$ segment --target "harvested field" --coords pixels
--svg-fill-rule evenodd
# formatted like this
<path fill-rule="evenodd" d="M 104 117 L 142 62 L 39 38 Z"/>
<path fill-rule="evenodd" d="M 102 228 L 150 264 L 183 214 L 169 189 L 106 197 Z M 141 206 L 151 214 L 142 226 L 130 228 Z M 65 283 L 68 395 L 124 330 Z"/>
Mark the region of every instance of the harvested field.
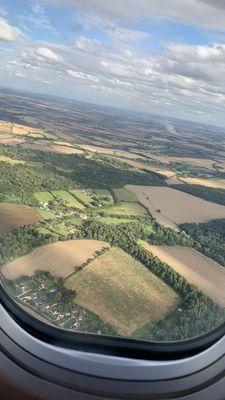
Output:
<path fill-rule="evenodd" d="M 45 140 L 39 140 L 34 143 L 30 144 L 31 143 L 24 143 L 23 146 L 25 148 L 42 151 L 49 152 L 64 154 L 83 154 L 83 151 L 79 149 L 74 148 L 67 146 L 62 146 L 57 144 L 57 142 L 52 142 Z"/>
<path fill-rule="evenodd" d="M 150 153 L 149 156 L 153 159 L 162 163 L 163 164 L 168 164 L 176 162 L 185 163 L 200 167 L 203 167 L 207 169 L 211 169 L 214 170 L 214 165 L 215 161 L 213 160 L 202 158 L 181 157 L 173 157 L 161 155 L 155 155 Z"/>
<path fill-rule="evenodd" d="M 225 308 L 225 268 L 209 258 L 192 249 L 179 246 L 169 247 L 171 246 L 152 246 L 145 242 L 144 247 L 161 260 L 169 265 L 181 275 L 186 278 L 189 282 L 197 286 L 200 290 L 206 294 L 214 301 Z"/>
<path fill-rule="evenodd" d="M 225 191 L 225 180 L 216 180 L 210 179 L 192 178 L 184 178 L 180 177 L 179 180 L 187 184 L 194 185 L 198 185 L 207 187 L 212 188 L 224 189 Z"/>
<path fill-rule="evenodd" d="M 67 280 L 67 287 L 77 291 L 77 296 L 75 302 L 97 314 L 102 319 L 114 327 L 119 334 L 130 335 L 137 329 L 148 323 L 164 318 L 178 306 L 179 298 L 175 292 L 140 263 L 127 254 L 119 248 L 112 248 L 94 260 L 86 267 L 82 271 L 75 274 Z"/>
<path fill-rule="evenodd" d="M 102 248 L 109 247 L 108 243 L 102 241 L 88 240 L 70 240 L 72 241 L 59 242 L 39 247 L 33 251 L 28 255 L 19 258 L 10 263 L 6 264 L 2 269 L 2 272 L 5 277 L 9 279 L 15 279 L 22 275 L 32 276 L 37 270 L 49 271 L 53 275 L 57 277 L 67 277 L 74 272 L 76 268 L 80 266 L 90 258 L 95 257 L 95 252 L 101 250 Z"/>
<path fill-rule="evenodd" d="M 138 169 L 143 169 L 151 171 L 157 173 L 166 177 L 169 178 L 173 177 L 175 174 L 175 172 L 171 171 L 171 170 L 150 165 L 150 164 L 138 161 L 130 160 L 126 160 L 122 158 L 119 160 L 125 163 Z"/>
<path fill-rule="evenodd" d="M 134 159 L 141 158 L 141 156 L 135 154 L 124 150 L 108 148 L 106 147 L 102 147 L 86 145 L 78 145 L 82 148 L 95 153 L 99 153 L 111 155 L 118 157 L 124 157 L 130 159 Z"/>
<path fill-rule="evenodd" d="M 43 130 L 38 129 L 28 126 L 16 124 L 6 121 L 2 121 L 1 119 L 0 124 L 0 132 L 11 133 L 9 134 L 15 135 L 19 135 L 35 137 L 43 137 L 44 132 L 43 131 Z"/>
<path fill-rule="evenodd" d="M 191 223 L 195 223 L 208 222 L 215 219 L 225 218 L 225 206 L 215 204 L 199 198 L 171 188 L 165 187 L 143 186 L 127 185 L 126 187 L 136 193 L 140 202 L 148 208 L 150 212 L 156 219 L 159 223 L 172 228 L 176 228 L 176 225 L 186 222 Z"/>
<path fill-rule="evenodd" d="M 24 140 L 16 137 L 9 137 L 11 138 L 6 137 L 6 138 L 3 139 L 3 137 L 0 141 L 0 144 L 8 145 L 12 145 L 23 144 L 24 142 Z"/>
<path fill-rule="evenodd" d="M 79 149 L 67 146 L 68 145 L 61 146 L 63 145 L 58 145 L 57 142 L 54 144 L 52 143 L 50 147 L 51 150 L 50 151 L 63 154 L 83 154 L 83 151 Z"/>
<path fill-rule="evenodd" d="M 1 203 L 0 206 L 0 234 L 3 234 L 8 233 L 14 230 L 24 226 L 30 225 L 36 223 L 37 223 L 42 220 L 41 219 L 34 211 L 32 208 L 26 206 L 14 205 L 16 204 Z"/>
<path fill-rule="evenodd" d="M 7 139 L 11 138 L 11 136 L 3 133 L 2 135 L 1 131 L 0 129 L 0 144 L 2 139 Z"/>

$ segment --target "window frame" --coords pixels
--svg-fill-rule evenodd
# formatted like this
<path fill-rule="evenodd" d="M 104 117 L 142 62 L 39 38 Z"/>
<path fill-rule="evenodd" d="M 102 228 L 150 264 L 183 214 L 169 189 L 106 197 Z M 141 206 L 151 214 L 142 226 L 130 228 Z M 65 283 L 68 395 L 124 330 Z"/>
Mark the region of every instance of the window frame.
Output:
<path fill-rule="evenodd" d="M 18 303 L 7 292 L 0 283 L 0 303 L 18 325 L 31 335 L 36 338 L 46 343 L 65 348 L 91 353 L 96 353 L 134 359 L 151 360 L 177 360 L 197 355 L 212 346 L 222 338 L 225 337 L 225 322 L 211 331 L 200 336 L 175 342 L 161 341 L 162 342 L 140 340 L 123 337 L 100 335 L 92 333 L 75 332 L 57 327 L 39 320 L 20 307 Z"/>

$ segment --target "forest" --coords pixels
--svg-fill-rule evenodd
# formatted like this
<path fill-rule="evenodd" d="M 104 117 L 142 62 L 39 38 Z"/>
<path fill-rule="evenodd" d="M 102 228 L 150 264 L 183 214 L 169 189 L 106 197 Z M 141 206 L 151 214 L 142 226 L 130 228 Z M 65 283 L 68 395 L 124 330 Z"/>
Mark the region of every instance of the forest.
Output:
<path fill-rule="evenodd" d="M 192 238 L 193 242 L 193 247 L 198 251 L 211 258 L 220 264 L 220 265 L 225 266 L 225 219 L 221 219 L 217 220 L 214 220 L 207 223 L 196 224 L 194 223 L 187 223 L 180 225 L 180 228 L 188 235 Z"/>
<path fill-rule="evenodd" d="M 179 185 L 181 184 L 177 185 L 172 185 L 173 188 L 184 192 L 201 198 L 206 200 L 212 202 L 222 205 L 225 205 L 225 190 L 221 189 L 205 187 L 205 186 L 186 184 Z"/>

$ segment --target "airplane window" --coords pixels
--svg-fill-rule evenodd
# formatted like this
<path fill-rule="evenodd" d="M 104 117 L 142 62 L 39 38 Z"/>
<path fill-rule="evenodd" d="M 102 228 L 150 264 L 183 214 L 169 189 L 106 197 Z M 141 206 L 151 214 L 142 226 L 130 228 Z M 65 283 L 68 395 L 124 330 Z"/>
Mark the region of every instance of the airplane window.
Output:
<path fill-rule="evenodd" d="M 1 0 L 0 12 L 0 273 L 2 289 L 24 315 L 28 314 L 41 325 L 46 323 L 53 331 L 92 334 L 102 337 L 130 339 L 136 341 L 173 343 L 200 337 L 213 331 L 225 323 L 225 77 L 225 9 L 215 1 L 197 0 L 189 2 L 155 0 L 93 1 L 52 0 L 27 2 Z M 201 10 L 204 2 L 205 14 Z"/>

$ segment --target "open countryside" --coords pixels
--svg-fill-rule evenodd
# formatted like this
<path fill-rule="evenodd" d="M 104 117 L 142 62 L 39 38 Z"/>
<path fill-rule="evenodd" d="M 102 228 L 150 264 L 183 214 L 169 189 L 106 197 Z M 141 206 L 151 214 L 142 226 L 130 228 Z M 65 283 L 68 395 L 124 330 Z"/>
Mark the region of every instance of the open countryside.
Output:
<path fill-rule="evenodd" d="M 207 332 L 225 320 L 225 306 L 223 292 L 212 287 L 223 280 L 223 273 L 213 280 L 212 268 L 221 265 L 220 272 L 225 265 L 225 198 L 223 189 L 209 186 L 214 182 L 222 183 L 225 179 L 222 164 L 225 152 L 225 141 L 220 129 L 171 120 L 170 126 L 147 115 L 138 116 L 129 114 L 129 122 L 122 113 L 93 105 L 91 109 L 83 103 L 50 100 L 19 93 L 16 97 L 9 92 L 0 91 L 0 106 L 6 121 L 5 129 L 0 130 L 0 205 L 4 208 L 5 203 L 11 210 L 10 218 L 0 218 L 3 228 L 0 238 L 0 250 L 1 278 L 5 288 L 20 304 L 56 326 L 78 332 L 135 337 L 146 340 L 183 340 Z M 182 262 L 182 272 L 171 265 L 169 258 L 165 262 L 141 245 L 142 241 L 148 246 L 166 246 L 179 257 L 180 247 L 190 252 Z M 25 210 L 34 217 L 15 223 Z M 189 272 L 187 260 L 192 258 L 195 271 Z M 198 281 L 195 286 L 191 285 L 193 276 L 198 270 Z M 210 291 L 206 284 L 208 278 L 211 283 Z M 197 269 L 203 262 L 205 268 Z M 23 117 L 19 117 L 22 107 Z"/>
<path fill-rule="evenodd" d="M 24 206 L 12 204 L 4 203 L 0 203 L 0 234 L 4 234 L 12 231 L 18 228 L 37 223 L 41 221 L 41 218 L 36 214 L 32 208 Z"/>
<path fill-rule="evenodd" d="M 76 268 L 81 266 L 89 259 L 93 258 L 96 254 L 96 252 L 109 247 L 108 243 L 99 241 L 89 240 L 78 241 L 74 240 L 75 241 L 60 242 L 37 248 L 33 252 L 10 263 L 3 266 L 2 271 L 3 275 L 8 279 L 15 279 L 22 275 L 32 276 L 37 270 L 49 271 L 53 276 L 60 277 L 66 277 L 75 272 Z"/>
<path fill-rule="evenodd" d="M 225 190 L 225 180 L 215 180 L 209 179 L 191 178 L 180 178 L 181 181 L 187 184 L 194 185 L 205 186 L 205 187 L 222 189 Z"/>
<path fill-rule="evenodd" d="M 164 224 L 169 227 L 173 227 L 173 223 L 178 225 L 185 222 L 192 222 L 199 223 L 222 218 L 225 218 L 225 207 L 214 203 L 208 202 L 199 198 L 171 188 L 150 186 L 152 187 L 127 185 L 127 188 L 137 194 L 139 200 L 143 205 L 149 209 L 149 210 L 159 222 Z"/>
<path fill-rule="evenodd" d="M 192 249 L 179 246 L 152 246 L 146 243 L 143 243 L 144 248 L 151 252 L 155 256 L 170 266 L 205 293 L 214 301 L 224 307 L 225 307 L 225 268 L 209 258 Z"/>
<path fill-rule="evenodd" d="M 164 317 L 179 306 L 179 297 L 162 281 L 151 273 L 140 263 L 133 259 L 119 248 L 112 248 L 92 262 L 80 272 L 77 273 L 66 281 L 66 286 L 71 289 L 75 290 L 77 294 L 75 301 L 82 306 L 88 308 L 115 328 L 118 333 L 125 335 L 130 335 L 134 331 L 147 323 L 154 322 Z"/>

